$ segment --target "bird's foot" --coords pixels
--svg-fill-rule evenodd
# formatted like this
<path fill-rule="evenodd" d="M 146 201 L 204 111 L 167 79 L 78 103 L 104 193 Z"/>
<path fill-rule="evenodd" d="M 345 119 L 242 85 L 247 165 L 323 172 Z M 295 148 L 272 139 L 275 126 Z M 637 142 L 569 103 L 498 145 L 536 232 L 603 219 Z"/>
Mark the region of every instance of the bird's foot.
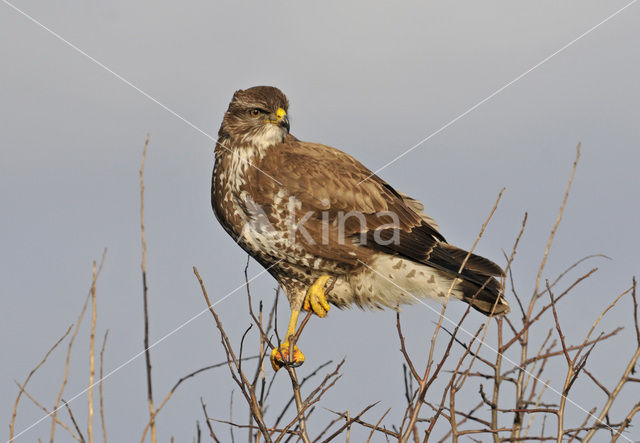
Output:
<path fill-rule="evenodd" d="M 325 284 L 330 280 L 331 276 L 323 275 L 316 280 L 309 288 L 306 294 L 303 304 L 303 309 L 307 311 L 312 311 L 321 318 L 325 317 L 330 309 L 330 306 L 327 300 L 324 289 Z"/>
<path fill-rule="evenodd" d="M 290 346 L 289 341 L 285 341 L 278 347 L 272 350 L 270 359 L 274 371 L 278 371 L 282 366 L 289 365 L 295 367 L 301 366 L 305 359 L 305 357 L 295 344 L 293 348 L 293 352 L 289 356 Z"/>

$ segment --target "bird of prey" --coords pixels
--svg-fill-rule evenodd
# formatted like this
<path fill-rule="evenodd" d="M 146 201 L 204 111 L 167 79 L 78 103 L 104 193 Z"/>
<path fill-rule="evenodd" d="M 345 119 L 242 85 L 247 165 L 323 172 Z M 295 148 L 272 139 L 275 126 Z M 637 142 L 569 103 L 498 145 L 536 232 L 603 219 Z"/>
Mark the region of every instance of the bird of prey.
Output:
<path fill-rule="evenodd" d="M 305 358 L 296 345 L 291 350 L 289 337 L 294 336 L 300 310 L 308 310 L 324 318 L 332 305 L 342 309 L 354 304 L 362 308 L 393 308 L 425 298 L 444 300 L 449 296 L 466 302 L 485 315 L 503 315 L 511 311 L 496 277 L 504 276 L 503 270 L 490 260 L 467 252 L 447 243 L 434 220 L 425 214 L 420 202 L 395 189 L 351 156 L 333 147 L 299 140 L 289 133 L 288 100 L 276 87 L 258 86 L 235 92 L 222 121 L 215 150 L 211 197 L 214 213 L 226 232 L 273 276 L 284 290 L 291 307 L 290 321 L 284 340 L 271 352 L 271 363 L 276 371 L 285 364 L 300 365 Z"/>

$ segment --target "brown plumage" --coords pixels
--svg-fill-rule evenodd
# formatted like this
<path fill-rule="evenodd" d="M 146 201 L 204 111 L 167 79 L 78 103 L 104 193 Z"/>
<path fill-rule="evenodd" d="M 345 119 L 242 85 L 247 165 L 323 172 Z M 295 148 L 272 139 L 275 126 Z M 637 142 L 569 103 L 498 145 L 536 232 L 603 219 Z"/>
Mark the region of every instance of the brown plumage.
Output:
<path fill-rule="evenodd" d="M 363 307 L 381 308 L 416 302 L 416 298 L 444 299 L 453 283 L 451 295 L 468 303 L 484 314 L 506 314 L 511 309 L 501 293 L 501 285 L 495 277 L 503 276 L 503 270 L 490 260 L 476 255 L 470 256 L 463 271 L 458 271 L 468 252 L 447 244 L 434 220 L 425 214 L 421 203 L 396 190 L 348 154 L 328 146 L 301 141 L 289 134 L 288 101 L 278 88 L 261 86 L 238 91 L 234 95 L 219 131 L 212 185 L 212 204 L 216 216 L 224 228 L 238 243 L 273 275 L 285 291 L 293 309 L 299 310 L 308 288 L 323 274 L 332 277 L 326 296 L 329 302 L 341 308 L 354 304 Z"/>

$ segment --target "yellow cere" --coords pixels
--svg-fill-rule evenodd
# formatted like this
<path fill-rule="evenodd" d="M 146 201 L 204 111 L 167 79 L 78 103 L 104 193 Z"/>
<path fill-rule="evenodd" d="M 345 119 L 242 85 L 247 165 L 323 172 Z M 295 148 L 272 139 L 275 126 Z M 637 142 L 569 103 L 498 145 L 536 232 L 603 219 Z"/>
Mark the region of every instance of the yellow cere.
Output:
<path fill-rule="evenodd" d="M 287 115 L 285 110 L 282 108 L 278 108 L 276 112 L 277 119 L 280 120 L 285 116 Z"/>

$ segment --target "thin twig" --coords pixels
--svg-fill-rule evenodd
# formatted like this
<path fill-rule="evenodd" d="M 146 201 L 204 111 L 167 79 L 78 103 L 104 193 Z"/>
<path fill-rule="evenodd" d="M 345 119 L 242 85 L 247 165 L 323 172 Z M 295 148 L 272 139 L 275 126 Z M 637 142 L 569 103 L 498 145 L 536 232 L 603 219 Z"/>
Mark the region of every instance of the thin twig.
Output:
<path fill-rule="evenodd" d="M 637 403 L 628 414 L 622 424 L 618 426 L 618 430 L 616 434 L 611 438 L 611 443 L 615 443 L 622 433 L 630 423 L 636 413 L 640 412 L 640 403 Z"/>
<path fill-rule="evenodd" d="M 582 441 L 586 442 L 590 441 L 598 429 L 597 425 L 604 422 L 605 419 L 608 415 L 610 409 L 618 395 L 621 391 L 624 385 L 628 380 L 630 373 L 635 370 L 635 366 L 640 356 L 640 336 L 638 336 L 637 344 L 635 352 L 629 361 L 618 382 L 608 397 L 606 402 L 592 428 L 588 432 Z M 634 277 L 631 294 L 633 299 L 634 307 L 637 306 L 636 289 L 636 282 Z M 639 322 L 637 314 L 637 310 L 634 309 L 633 313 L 634 317 L 634 323 L 637 327 Z M 610 429 L 612 427 L 606 426 Z"/>
<path fill-rule="evenodd" d="M 70 362 L 71 354 L 74 342 L 79 330 L 91 297 L 95 282 L 92 279 L 92 283 L 80 313 L 77 318 L 74 330 L 68 343 L 65 361 L 65 368 L 63 378 L 52 412 L 52 425 L 50 433 L 50 443 L 54 443 L 56 415 L 61 406 L 60 405 L 61 399 L 67 383 L 70 369 Z M 106 259 L 107 249 L 105 248 L 102 255 L 99 267 L 98 267 L 96 275 L 96 282 L 101 272 Z"/>
<path fill-rule="evenodd" d="M 334 362 L 330 360 L 320 365 L 312 372 L 303 378 L 300 384 L 300 389 L 309 380 L 318 374 L 320 370 Z M 274 424 L 274 427 L 277 427 L 282 419 L 286 413 L 291 404 L 295 401 L 295 394 L 292 395 L 288 402 L 287 402 L 278 416 Z"/>
<path fill-rule="evenodd" d="M 423 403 L 427 390 L 444 364 L 447 357 L 453 341 L 453 336 L 449 343 L 445 355 L 437 367 L 434 374 L 430 376 L 430 370 L 433 363 L 433 355 L 438 334 L 441 329 L 448 301 L 452 291 L 456 283 L 455 278 L 451 284 L 444 300 L 439 319 L 431 339 L 428 358 L 423 377 L 420 380 L 418 391 L 409 419 L 400 439 L 401 443 L 406 443 L 412 434 L 416 434 L 415 424 L 418 418 L 419 412 Z M 458 270 L 458 275 L 462 272 L 469 258 L 482 237 L 484 232 L 497 208 L 505 189 L 506 188 L 502 188 L 490 212 L 482 226 L 479 233 Z M 454 337 L 469 311 L 471 304 L 469 304 L 464 315 L 455 328 Z M 483 286 L 478 292 L 479 293 L 489 281 L 488 279 Z M 476 298 L 477 292 L 474 296 Z M 434 422 L 430 424 L 433 426 Z"/>
<path fill-rule="evenodd" d="M 391 411 L 391 407 L 389 407 L 384 413 L 378 421 L 372 428 L 367 440 L 367 443 L 369 443 L 373 437 L 374 433 L 377 431 L 383 432 L 384 434 L 384 430 L 379 428 L 380 423 L 381 423 L 387 414 Z"/>
<path fill-rule="evenodd" d="M 43 411 L 48 417 L 53 414 L 45 407 L 34 398 L 30 393 L 23 388 L 25 387 L 21 385 L 16 381 L 14 380 L 19 389 L 21 394 L 24 393 L 24 395 Z M 73 432 L 71 428 L 61 421 L 56 416 L 55 423 L 60 426 L 64 428 L 76 441 L 81 441 L 79 436 Z"/>
<path fill-rule="evenodd" d="M 87 431 L 89 443 L 94 443 L 93 430 L 93 416 L 94 412 L 93 391 L 95 372 L 95 335 L 97 315 L 96 282 L 97 277 L 96 262 L 93 262 L 92 271 L 93 281 L 91 291 L 91 299 L 92 311 L 90 333 L 89 366 L 88 408 Z"/>
<path fill-rule="evenodd" d="M 150 135 L 146 134 L 139 173 L 140 187 L 140 218 L 142 254 L 141 265 L 143 292 L 144 324 L 144 342 L 146 371 L 147 397 L 149 412 L 151 423 L 150 427 L 152 443 L 157 443 L 157 437 L 154 417 L 155 411 L 152 388 L 152 368 L 150 356 L 149 335 L 149 320 L 148 297 L 148 291 L 146 265 L 146 252 L 147 248 L 145 234 L 144 201 L 144 169 L 147 150 L 149 143 Z"/>
<path fill-rule="evenodd" d="M 342 433 L 345 429 L 353 423 L 360 419 L 360 417 L 366 413 L 370 409 L 377 405 L 380 402 L 376 402 L 371 404 L 366 407 L 359 413 L 355 416 L 349 419 L 338 429 L 332 434 L 324 440 L 323 439 L 322 443 L 327 443 L 331 441 L 336 437 Z"/>
<path fill-rule="evenodd" d="M 99 383 L 99 399 L 100 411 L 101 425 L 103 436 L 103 443 L 107 443 L 107 434 L 106 430 L 104 410 L 103 381 L 103 371 L 104 353 L 108 335 L 109 331 L 108 329 L 105 333 L 100 353 Z"/>
<path fill-rule="evenodd" d="M 53 346 L 49 348 L 45 355 L 42 359 L 30 372 L 25 380 L 21 386 L 16 382 L 20 388 L 15 401 L 11 419 L 10 424 L 10 443 L 13 443 L 14 437 L 15 421 L 17 414 L 18 405 L 24 389 L 27 385 L 33 376 L 38 370 L 46 361 L 49 356 L 56 348 L 68 335 L 74 325 L 70 325 L 66 331 L 61 338 L 56 341 Z"/>
<path fill-rule="evenodd" d="M 220 443 L 220 440 L 219 440 L 214 432 L 210 422 L 211 419 L 209 418 L 206 410 L 206 406 L 203 401 L 202 396 L 200 399 L 205 418 L 205 421 L 209 430 L 210 434 L 211 437 L 218 443 Z"/>
<path fill-rule="evenodd" d="M 319 401 L 329 389 L 331 389 L 341 377 L 340 372 L 341 367 L 344 365 L 345 360 L 343 359 L 336 367 L 333 371 L 325 375 L 325 376 L 321 383 L 303 400 L 301 400 L 300 407 L 298 407 L 298 412 L 288 424 L 283 428 L 286 430 L 290 429 L 294 424 L 298 423 L 298 428 L 302 416 L 306 423 L 305 411 Z M 281 434 L 275 441 L 277 442 L 281 441 L 285 434 Z"/>
<path fill-rule="evenodd" d="M 567 202 L 571 187 L 575 174 L 580 156 L 581 143 L 578 143 L 576 150 L 576 156 L 573 165 L 568 183 L 565 192 L 564 197 L 553 228 L 549 237 L 542 261 L 537 274 L 533 300 L 535 299 L 539 292 L 539 288 L 542 275 L 555 235 L 555 234 L 562 219 L 564 210 Z"/>
<path fill-rule="evenodd" d="M 71 420 L 79 436 L 81 442 L 85 443 L 85 439 L 74 417 L 70 407 L 67 402 L 63 399 L 62 400 L 67 410 Z"/>
<path fill-rule="evenodd" d="M 580 156 L 581 143 L 578 143 L 576 150 L 576 156 L 572 168 L 569 179 L 559 211 L 553 228 L 548 239 L 545 251 L 536 278 L 535 287 L 526 314 L 523 319 L 523 328 L 519 335 L 503 347 L 506 349 L 517 339 L 521 341 L 520 360 L 519 370 L 516 385 L 516 410 L 520 407 L 524 393 L 522 390 L 522 384 L 525 374 L 524 363 L 527 359 L 528 343 L 529 336 L 528 331 L 532 323 L 531 318 L 532 313 L 535 304 L 540 295 L 540 283 L 542 276 L 553 241 L 559 225 L 562 219 L 566 204 L 577 167 Z M 513 430 L 510 438 L 516 440 L 520 437 L 522 422 L 522 414 L 515 412 L 513 424 Z M 556 300 L 561 299 L 560 295 Z"/>
<path fill-rule="evenodd" d="M 243 372 L 238 371 L 239 363 L 234 353 L 227 335 L 218 316 L 211 303 L 202 279 L 195 265 L 193 269 L 210 312 L 214 318 L 221 337 L 221 341 L 227 357 L 227 365 L 230 371 L 232 377 L 236 383 L 241 389 L 242 394 L 249 405 L 254 418 L 266 442 L 271 442 L 269 432 L 264 422 L 261 409 L 252 387 Z M 237 376 L 233 368 L 237 370 Z"/>
<path fill-rule="evenodd" d="M 173 386 L 166 395 L 162 402 L 156 409 L 153 416 L 149 419 L 143 431 L 141 442 L 145 440 L 147 431 L 149 430 L 152 421 L 155 420 L 158 415 L 163 408 L 175 392 L 180 385 L 185 381 L 199 374 L 208 370 L 226 366 L 227 361 L 207 366 L 194 371 L 180 378 Z M 253 356 L 249 357 L 245 357 L 243 360 L 252 360 L 258 358 L 258 356 Z"/>
<path fill-rule="evenodd" d="M 298 381 L 296 372 L 294 367 L 290 365 L 284 365 L 290 377 L 293 392 L 296 405 L 298 411 L 299 429 L 301 439 L 306 443 L 310 443 L 310 439 L 308 435 L 307 430 L 306 422 L 304 414 L 305 405 L 302 400 L 300 390 L 300 385 Z M 293 347 L 289 348 L 293 350 Z"/>

